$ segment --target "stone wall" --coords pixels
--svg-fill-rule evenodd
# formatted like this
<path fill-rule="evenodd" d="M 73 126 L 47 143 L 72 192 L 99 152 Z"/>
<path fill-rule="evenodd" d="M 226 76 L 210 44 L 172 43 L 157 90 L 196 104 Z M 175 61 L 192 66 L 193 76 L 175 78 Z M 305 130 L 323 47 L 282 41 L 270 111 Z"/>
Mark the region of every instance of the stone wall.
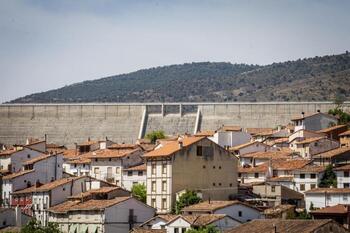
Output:
<path fill-rule="evenodd" d="M 281 124 L 288 124 L 291 118 L 302 113 L 313 113 L 318 110 L 326 112 L 335 105 L 329 102 L 306 102 L 302 103 L 282 102 L 275 103 L 197 103 L 141 104 L 47 104 L 34 104 L 12 105 L 6 104 L 0 105 L 0 143 L 10 144 L 23 143 L 27 137 L 43 138 L 47 133 L 48 141 L 72 146 L 75 142 L 85 141 L 89 137 L 93 139 L 105 139 L 105 137 L 118 142 L 135 142 L 142 126 L 144 133 L 163 128 L 167 134 L 178 133 L 193 133 L 198 115 L 196 110 L 200 109 L 199 129 L 204 130 L 216 129 L 222 125 L 239 125 L 245 127 L 274 127 Z M 143 126 L 141 125 L 144 109 L 150 109 Z M 350 103 L 344 103 L 344 109 L 349 111 Z M 178 113 L 174 112 L 177 108 Z"/>

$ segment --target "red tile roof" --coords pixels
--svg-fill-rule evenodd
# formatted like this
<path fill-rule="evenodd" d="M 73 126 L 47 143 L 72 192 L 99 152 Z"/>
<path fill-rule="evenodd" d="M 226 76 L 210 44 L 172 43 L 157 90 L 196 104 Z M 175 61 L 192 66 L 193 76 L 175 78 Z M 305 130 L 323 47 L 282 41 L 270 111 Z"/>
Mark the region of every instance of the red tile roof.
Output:
<path fill-rule="evenodd" d="M 337 204 L 339 205 L 331 206 L 330 206 L 316 210 L 311 211 L 311 214 L 348 214 L 350 211 L 349 205 Z"/>
<path fill-rule="evenodd" d="M 131 167 L 124 169 L 122 170 L 127 171 L 146 171 L 146 164 L 143 164 L 139 165 Z"/>
<path fill-rule="evenodd" d="M 305 192 L 305 194 L 318 193 L 350 193 L 350 188 L 314 188 L 316 189 L 309 190 Z"/>
<path fill-rule="evenodd" d="M 172 141 L 162 147 L 158 149 L 156 149 L 144 155 L 145 158 L 160 157 L 166 157 L 170 156 L 175 153 L 181 150 L 180 146 L 178 141 Z M 183 144 L 183 148 L 187 147 L 204 139 L 206 138 L 204 137 L 195 137 L 191 136 L 193 137 L 187 137 L 183 138 L 182 142 Z"/>
<path fill-rule="evenodd" d="M 124 149 L 120 150 L 110 149 L 102 149 L 86 153 L 84 156 L 86 158 L 122 158 L 131 154 L 138 151 L 141 151 L 140 147 L 135 149 Z"/>
<path fill-rule="evenodd" d="M 350 130 L 348 130 L 344 132 L 340 134 L 338 135 L 340 136 L 349 136 L 350 134 Z"/>
<path fill-rule="evenodd" d="M 321 153 L 313 155 L 313 158 L 330 158 L 341 155 L 347 153 L 349 153 L 350 151 L 350 147 L 340 147 L 342 148 L 338 148 L 334 149 Z"/>
<path fill-rule="evenodd" d="M 50 157 L 56 156 L 57 155 L 47 154 L 42 154 L 38 156 L 29 160 L 26 161 L 22 164 L 25 165 L 33 164 L 35 163 L 46 159 Z"/>
<path fill-rule="evenodd" d="M 10 180 L 17 177 L 28 174 L 29 173 L 31 173 L 35 171 L 34 169 L 32 170 L 26 170 L 15 173 L 10 174 L 3 177 L 3 180 Z"/>
<path fill-rule="evenodd" d="M 194 205 L 188 206 L 182 209 L 183 212 L 202 212 L 215 211 L 229 206 L 236 205 L 244 205 L 253 209 L 257 209 L 256 208 L 250 205 L 240 201 L 236 200 L 229 201 L 225 201 L 221 200 L 222 201 L 213 200 L 211 201 L 204 201 Z"/>

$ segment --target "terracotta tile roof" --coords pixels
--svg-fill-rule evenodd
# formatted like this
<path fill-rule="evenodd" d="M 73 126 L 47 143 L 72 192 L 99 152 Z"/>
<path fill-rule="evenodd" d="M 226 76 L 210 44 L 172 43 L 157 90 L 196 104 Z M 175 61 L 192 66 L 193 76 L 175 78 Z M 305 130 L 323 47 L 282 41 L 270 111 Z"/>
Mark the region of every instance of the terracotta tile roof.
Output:
<path fill-rule="evenodd" d="M 349 153 L 350 151 L 350 147 L 340 147 L 342 148 L 338 148 L 321 153 L 313 155 L 313 158 L 330 158 L 341 155 L 347 153 Z"/>
<path fill-rule="evenodd" d="M 45 142 L 47 141 L 33 138 L 29 138 L 28 141 L 29 142 L 24 145 L 26 146 L 30 146 Z"/>
<path fill-rule="evenodd" d="M 20 194 L 30 193 L 41 192 L 46 192 L 71 182 L 83 178 L 81 177 L 68 177 L 70 178 L 65 178 L 53 181 L 54 182 L 47 183 L 37 187 L 34 185 L 28 188 L 13 192 L 13 195 Z"/>
<path fill-rule="evenodd" d="M 294 170 L 302 168 L 308 164 L 311 163 L 311 160 L 297 159 L 288 159 L 290 160 L 282 159 L 276 159 L 271 161 L 273 170 L 285 170 L 289 171 L 290 170 Z M 267 171 L 269 162 L 266 162 L 262 164 L 254 167 L 239 167 L 238 170 L 239 173 L 254 173 L 258 172 L 262 173 Z"/>
<path fill-rule="evenodd" d="M 257 166 L 247 167 L 238 167 L 238 172 L 241 173 L 263 173 L 267 172 L 268 168 L 267 162 L 263 164 Z"/>
<path fill-rule="evenodd" d="M 160 214 L 155 217 L 158 217 L 164 219 L 165 221 L 169 221 L 175 218 L 177 215 L 169 214 Z"/>
<path fill-rule="evenodd" d="M 249 142 L 242 144 L 232 147 L 229 148 L 230 151 L 234 151 L 239 150 L 243 148 L 247 147 L 251 145 L 259 143 L 263 144 L 263 143 L 256 141 L 252 141 L 254 142 Z"/>
<path fill-rule="evenodd" d="M 83 157 L 79 157 L 77 158 L 71 159 L 66 162 L 68 164 L 89 164 L 91 163 L 91 159 Z"/>
<path fill-rule="evenodd" d="M 139 147 L 139 145 L 135 144 L 119 144 L 115 143 L 107 147 L 109 149 L 135 149 Z"/>
<path fill-rule="evenodd" d="M 208 137 L 212 136 L 217 132 L 213 130 L 208 130 L 206 131 L 201 131 L 197 132 L 194 136 L 201 137 L 203 136 Z"/>
<path fill-rule="evenodd" d="M 348 214 L 350 211 L 350 207 L 349 205 L 339 204 L 338 205 L 325 207 L 320 209 L 311 211 L 311 214 Z"/>
<path fill-rule="evenodd" d="M 11 149 L 9 149 L 0 151 L 0 157 L 3 156 L 7 156 L 11 155 L 16 152 L 19 151 L 14 148 Z"/>
<path fill-rule="evenodd" d="M 205 212 L 212 211 L 210 212 L 220 209 L 233 205 L 244 205 L 251 208 L 256 209 L 256 208 L 245 203 L 241 202 L 237 200 L 225 201 L 221 201 L 213 200 L 211 201 L 204 201 L 194 205 L 188 206 L 182 209 L 183 213 L 184 211 L 189 212 L 200 212 L 207 211 Z"/>
<path fill-rule="evenodd" d="M 253 135 L 265 132 L 273 132 L 274 129 L 272 128 L 246 128 L 246 132 L 252 135 Z"/>
<path fill-rule="evenodd" d="M 96 194 L 100 194 L 109 193 L 116 190 L 121 189 L 123 188 L 119 187 L 111 186 L 106 186 L 98 189 L 92 189 L 83 193 L 82 193 L 69 197 L 70 199 L 74 199 L 78 198 L 85 197 Z"/>
<path fill-rule="evenodd" d="M 339 171 L 346 171 L 350 170 L 350 164 L 348 164 L 338 167 L 337 167 L 332 170 Z"/>
<path fill-rule="evenodd" d="M 283 158 L 288 159 L 292 154 L 291 152 L 273 151 L 267 151 L 265 152 L 255 152 L 246 154 L 239 156 L 242 158 L 258 158 L 267 159 L 271 158 L 274 159 L 279 159 Z"/>
<path fill-rule="evenodd" d="M 95 144 L 98 144 L 100 142 L 96 140 L 89 140 L 81 143 L 76 144 L 79 146 L 87 146 Z"/>
<path fill-rule="evenodd" d="M 305 192 L 306 194 L 313 193 L 350 193 L 350 188 L 314 188 L 316 189 L 309 190 Z"/>
<path fill-rule="evenodd" d="M 344 132 L 340 134 L 338 135 L 340 136 L 349 136 L 350 134 L 350 130 L 348 130 Z"/>
<path fill-rule="evenodd" d="M 226 231 L 226 233 L 266 233 L 275 232 L 276 227 L 277 232 L 286 233 L 313 233 L 319 228 L 328 223 L 334 221 L 329 219 L 319 220 L 293 220 L 271 219 L 257 219 L 250 222 L 241 225 L 230 230 Z"/>
<path fill-rule="evenodd" d="M 179 218 L 181 218 L 188 222 L 191 226 L 195 227 L 199 227 L 206 226 L 218 220 L 225 218 L 228 215 L 224 214 L 205 214 L 201 215 L 181 215 L 170 221 L 167 223 L 169 224 Z"/>
<path fill-rule="evenodd" d="M 328 133 L 335 130 L 345 128 L 347 128 L 347 125 L 337 125 L 327 128 L 317 131 L 316 132 L 324 133 Z"/>
<path fill-rule="evenodd" d="M 65 159 L 69 159 L 74 158 L 78 156 L 78 153 L 76 149 L 66 149 L 68 150 L 64 150 L 63 153 L 63 158 Z"/>
<path fill-rule="evenodd" d="M 29 173 L 31 173 L 35 171 L 34 169 L 32 170 L 26 170 L 15 173 L 10 174 L 3 177 L 3 180 L 10 180 L 17 177 L 28 174 Z"/>
<path fill-rule="evenodd" d="M 101 200 L 101 199 L 97 200 L 93 199 L 82 202 L 78 201 L 68 201 L 58 205 L 49 209 L 49 211 L 58 213 L 66 213 L 70 211 L 80 211 L 85 210 L 83 211 L 96 210 L 102 210 L 130 199 L 131 197 L 116 197 L 112 199 L 105 199 Z"/>
<path fill-rule="evenodd" d="M 44 160 L 50 157 L 56 156 L 57 155 L 47 154 L 42 154 L 36 157 L 31 159 L 24 162 L 23 165 L 26 165 L 33 164 L 42 160 Z"/>
<path fill-rule="evenodd" d="M 238 126 L 222 126 L 222 127 L 218 129 L 221 131 L 242 131 L 242 127 Z"/>
<path fill-rule="evenodd" d="M 86 153 L 84 156 L 86 158 L 122 158 L 133 153 L 142 150 L 139 148 L 135 149 L 123 149 L 119 150 L 111 149 L 102 149 Z"/>
<path fill-rule="evenodd" d="M 144 155 L 145 158 L 160 157 L 165 157 L 170 156 L 175 153 L 181 150 L 180 146 L 178 141 L 174 141 L 172 142 L 171 142 L 158 149 L 152 151 Z M 183 148 L 187 147 L 191 145 L 204 139 L 206 138 L 204 137 L 186 137 L 182 139 L 183 147 Z"/>
<path fill-rule="evenodd" d="M 318 141 L 322 139 L 325 139 L 325 137 L 314 137 L 310 138 L 307 138 L 301 141 L 296 142 L 295 144 L 307 144 Z"/>
<path fill-rule="evenodd" d="M 125 171 L 146 171 L 146 164 L 140 164 L 142 165 L 133 166 L 135 167 L 130 167 L 126 169 L 122 169 Z"/>
<path fill-rule="evenodd" d="M 295 169 L 295 171 L 306 172 L 312 172 L 319 173 L 325 171 L 326 167 L 322 166 L 314 165 L 308 165 L 304 166 L 305 167 Z"/>
<path fill-rule="evenodd" d="M 289 142 L 289 138 L 287 137 L 281 137 L 283 138 L 278 138 L 270 141 L 266 143 L 267 145 L 272 146 L 279 143 L 287 143 Z"/>

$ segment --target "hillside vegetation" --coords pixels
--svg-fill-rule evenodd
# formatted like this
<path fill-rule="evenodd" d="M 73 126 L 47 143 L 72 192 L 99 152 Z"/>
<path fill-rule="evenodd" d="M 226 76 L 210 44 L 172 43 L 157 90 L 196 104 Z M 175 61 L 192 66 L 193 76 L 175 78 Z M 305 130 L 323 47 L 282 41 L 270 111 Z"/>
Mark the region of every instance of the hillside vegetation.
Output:
<path fill-rule="evenodd" d="M 347 100 L 350 100 L 350 56 L 348 52 L 344 54 L 302 59 L 263 66 L 239 64 L 202 62 L 179 65 L 174 65 L 141 70 L 135 72 L 108 77 L 90 81 L 86 81 L 67 86 L 54 90 L 30 95 L 13 100 L 12 103 L 41 103 L 64 102 L 178 102 L 197 102 L 210 101 L 214 102 L 229 101 L 323 101 L 332 100 L 337 96 Z"/>

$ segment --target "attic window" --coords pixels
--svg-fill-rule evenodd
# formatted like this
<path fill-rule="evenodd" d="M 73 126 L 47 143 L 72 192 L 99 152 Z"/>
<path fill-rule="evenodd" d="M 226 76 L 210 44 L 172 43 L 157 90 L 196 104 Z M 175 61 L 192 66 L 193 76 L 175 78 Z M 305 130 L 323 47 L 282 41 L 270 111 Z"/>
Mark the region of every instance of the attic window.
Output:
<path fill-rule="evenodd" d="M 197 146 L 197 156 L 202 156 L 202 146 Z"/>

